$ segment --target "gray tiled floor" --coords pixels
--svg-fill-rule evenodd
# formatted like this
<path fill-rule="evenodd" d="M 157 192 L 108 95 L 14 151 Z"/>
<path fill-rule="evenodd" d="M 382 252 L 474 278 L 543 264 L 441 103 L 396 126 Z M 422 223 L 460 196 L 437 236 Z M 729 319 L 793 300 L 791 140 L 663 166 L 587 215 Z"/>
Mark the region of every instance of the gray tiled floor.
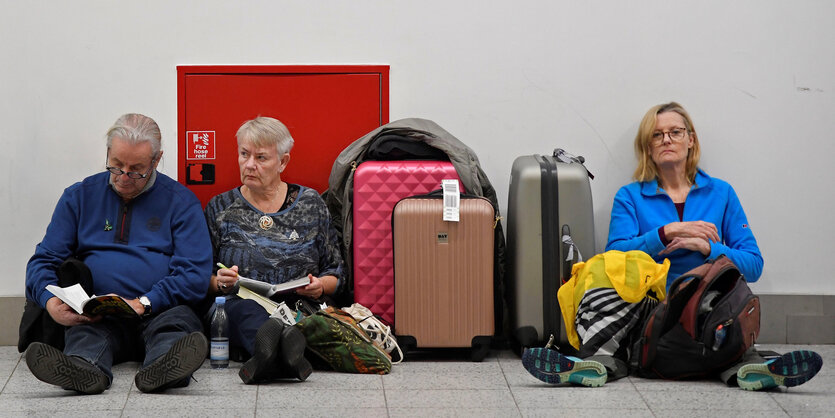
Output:
<path fill-rule="evenodd" d="M 808 348 L 819 352 L 824 359 L 824 367 L 815 379 L 800 387 L 762 392 L 749 392 L 727 387 L 717 381 L 679 382 L 657 381 L 630 377 L 595 388 L 547 385 L 530 376 L 515 355 L 507 351 L 493 352 L 483 363 L 470 363 L 465 356 L 412 356 L 409 361 L 394 366 L 392 373 L 384 376 L 316 372 L 305 382 L 279 382 L 255 386 L 244 386 L 237 376 L 240 363 L 232 363 L 229 369 L 213 371 L 206 362 L 189 387 L 158 394 L 142 394 L 132 384 L 138 363 L 127 363 L 116 366 L 113 386 L 101 395 L 83 396 L 42 383 L 33 377 L 15 347 L 0 347 L 0 416 L 134 416 L 144 418 L 162 416 L 194 417 L 201 416 L 295 416 L 386 417 L 416 416 L 447 417 L 475 417 L 556 416 L 681 417 L 766 416 L 831 417 L 835 408 L 835 346 L 792 346 L 764 345 L 760 348 L 782 352 L 792 349 Z"/>

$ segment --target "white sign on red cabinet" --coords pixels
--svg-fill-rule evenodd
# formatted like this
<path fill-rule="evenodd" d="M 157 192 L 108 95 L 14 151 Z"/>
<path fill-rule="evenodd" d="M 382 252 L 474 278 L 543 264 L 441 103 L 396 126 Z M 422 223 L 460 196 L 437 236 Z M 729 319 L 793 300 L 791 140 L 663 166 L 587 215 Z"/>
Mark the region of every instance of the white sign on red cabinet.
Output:
<path fill-rule="evenodd" d="M 187 147 L 186 159 L 191 160 L 211 160 L 215 159 L 215 131 L 187 131 L 186 136 L 186 149 Z"/>

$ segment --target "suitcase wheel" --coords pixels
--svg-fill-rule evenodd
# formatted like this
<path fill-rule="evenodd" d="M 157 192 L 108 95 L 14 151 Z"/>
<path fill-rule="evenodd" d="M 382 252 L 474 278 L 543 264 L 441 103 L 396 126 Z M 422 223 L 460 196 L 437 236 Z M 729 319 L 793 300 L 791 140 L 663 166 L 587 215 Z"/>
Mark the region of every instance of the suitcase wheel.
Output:
<path fill-rule="evenodd" d="M 472 338 L 472 343 L 471 360 L 474 362 L 482 362 L 489 353 L 492 341 L 492 337 L 488 336 L 477 336 Z"/>
<path fill-rule="evenodd" d="M 525 348 L 530 348 L 538 345 L 539 341 L 538 331 L 532 326 L 522 326 L 524 327 L 517 328 L 514 333 L 513 346 L 513 350 L 517 355 L 521 355 Z"/>
<path fill-rule="evenodd" d="M 415 337 L 408 335 L 396 335 L 397 342 L 403 354 L 404 360 L 407 352 L 416 348 L 417 346 L 417 341 Z"/>

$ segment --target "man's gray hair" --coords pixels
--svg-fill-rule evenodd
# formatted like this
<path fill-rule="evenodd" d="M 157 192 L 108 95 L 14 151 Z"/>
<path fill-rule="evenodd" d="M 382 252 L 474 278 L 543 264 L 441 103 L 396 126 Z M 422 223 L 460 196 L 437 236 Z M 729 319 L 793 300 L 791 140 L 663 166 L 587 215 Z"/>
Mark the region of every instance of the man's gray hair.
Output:
<path fill-rule="evenodd" d="M 158 124 L 151 118 L 141 114 L 129 113 L 119 117 L 112 127 L 109 128 L 106 135 L 108 151 L 111 147 L 113 138 L 117 137 L 132 144 L 139 144 L 143 142 L 150 142 L 152 149 L 152 158 L 157 158 L 161 147 L 161 133 Z"/>

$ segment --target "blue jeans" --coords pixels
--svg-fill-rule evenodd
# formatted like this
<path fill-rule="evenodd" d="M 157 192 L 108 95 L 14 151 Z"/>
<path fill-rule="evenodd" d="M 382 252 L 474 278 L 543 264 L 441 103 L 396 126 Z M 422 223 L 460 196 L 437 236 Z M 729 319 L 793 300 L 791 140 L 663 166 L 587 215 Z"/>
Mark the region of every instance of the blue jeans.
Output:
<path fill-rule="evenodd" d="M 70 327 L 66 330 L 64 354 L 70 356 L 77 356 L 93 364 L 105 373 L 111 382 L 113 377 L 111 369 L 113 365 L 121 362 L 144 359 L 142 367 L 147 367 L 155 360 L 166 353 L 178 340 L 195 331 L 202 331 L 202 326 L 199 319 L 189 306 L 180 305 L 155 315 L 133 322 L 107 316 L 97 323 Z"/>
<path fill-rule="evenodd" d="M 229 322 L 230 340 L 230 346 L 243 348 L 249 355 L 253 355 L 254 349 L 255 337 L 259 327 L 265 323 L 270 316 L 263 307 L 253 300 L 243 299 L 234 296 L 227 298 L 225 305 L 227 316 Z M 209 326 L 211 323 L 211 317 L 208 318 Z"/>

